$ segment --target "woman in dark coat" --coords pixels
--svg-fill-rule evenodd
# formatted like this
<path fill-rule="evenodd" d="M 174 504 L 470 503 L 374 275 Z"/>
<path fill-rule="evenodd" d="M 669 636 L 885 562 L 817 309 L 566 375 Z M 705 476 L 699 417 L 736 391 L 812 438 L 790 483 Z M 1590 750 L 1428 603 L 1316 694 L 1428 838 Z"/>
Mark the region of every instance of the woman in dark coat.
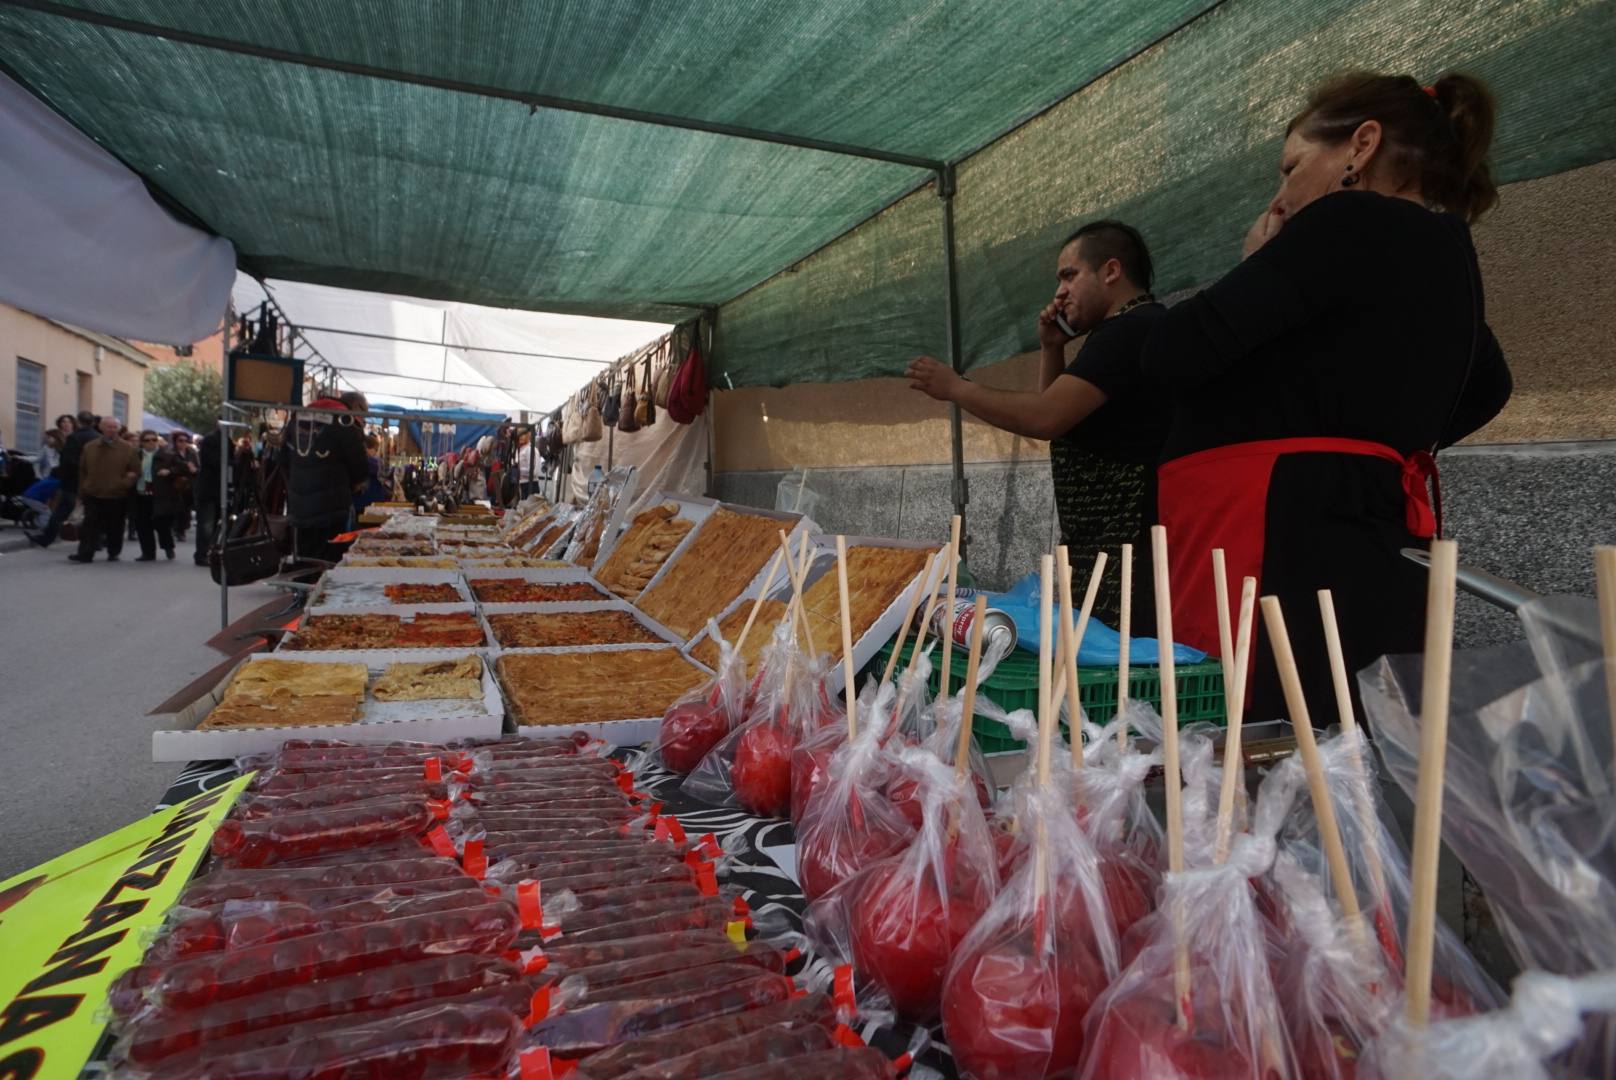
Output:
<path fill-rule="evenodd" d="M 1497 201 L 1486 158 L 1493 131 L 1494 104 L 1488 89 L 1473 77 L 1449 73 L 1427 88 L 1410 77 L 1354 73 L 1321 86 L 1289 126 L 1281 158 L 1279 191 L 1246 236 L 1244 263 L 1159 319 L 1143 352 L 1143 369 L 1177 399 L 1159 475 L 1159 508 L 1169 541 L 1175 637 L 1203 649 L 1218 649 L 1210 551 L 1225 549 L 1233 595 L 1247 574 L 1284 606 L 1306 688 L 1330 686 L 1316 592 L 1332 589 L 1348 667 L 1355 672 L 1384 654 L 1420 651 L 1424 616 L 1425 572 L 1399 555 L 1402 547 L 1424 547 L 1439 530 L 1440 496 L 1432 497 L 1436 451 L 1478 429 L 1499 412 L 1510 395 L 1511 378 L 1497 341 L 1485 323 L 1481 280 L 1468 226 Z M 1260 722 L 1285 713 L 1270 655 L 1258 648 L 1249 719 Z"/>
<path fill-rule="evenodd" d="M 167 558 L 171 560 L 176 556 L 173 523 L 180 507 L 176 480 L 184 465 L 171 450 L 163 447 L 158 432 L 147 430 L 140 435 L 140 472 L 131 496 L 135 529 L 142 552 L 135 561 L 144 562 L 155 561 L 159 541 Z"/>

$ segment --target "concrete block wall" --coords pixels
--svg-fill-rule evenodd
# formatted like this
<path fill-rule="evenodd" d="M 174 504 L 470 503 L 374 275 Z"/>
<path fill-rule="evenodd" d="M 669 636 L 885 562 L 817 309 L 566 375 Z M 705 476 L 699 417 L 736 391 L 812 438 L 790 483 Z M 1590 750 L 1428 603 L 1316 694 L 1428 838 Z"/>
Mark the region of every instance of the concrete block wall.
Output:
<path fill-rule="evenodd" d="M 1440 463 L 1447 535 L 1460 543 L 1461 561 L 1545 593 L 1593 594 L 1592 546 L 1616 541 L 1616 442 L 1594 443 L 1465 447 L 1443 452 Z M 1003 589 L 1032 569 L 1054 540 L 1054 511 L 1048 459 L 967 464 L 969 563 L 977 582 L 988 588 Z M 937 465 L 813 469 L 809 486 L 824 497 L 815 518 L 829 532 L 911 538 L 946 538 L 951 507 L 951 469 Z M 1469 647 L 1512 641 L 1520 635 L 1515 618 L 1481 601 L 1460 595 L 1456 644 Z M 746 505 L 772 507 L 782 471 L 716 473 L 717 497 Z"/>

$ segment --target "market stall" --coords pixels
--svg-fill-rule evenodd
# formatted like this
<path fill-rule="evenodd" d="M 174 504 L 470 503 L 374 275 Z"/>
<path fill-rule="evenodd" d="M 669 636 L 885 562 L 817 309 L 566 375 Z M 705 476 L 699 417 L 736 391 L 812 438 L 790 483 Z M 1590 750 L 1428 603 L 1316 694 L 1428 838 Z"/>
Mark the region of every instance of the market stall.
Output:
<path fill-rule="evenodd" d="M 129 1076 L 235 1075 L 238 1069 L 372 1068 L 620 1076 L 928 1075 L 965 1076 L 1354 1075 L 1353 1061 L 1399 1076 L 1452 1036 L 1445 1025 L 1491 1023 L 1515 1062 L 1536 1062 L 1568 1045 L 1597 1073 L 1599 1033 L 1575 1014 L 1602 1011 L 1601 983 L 1571 982 L 1551 1048 L 1526 1041 L 1500 990 L 1434 915 L 1441 742 L 1410 756 L 1420 814 L 1411 855 L 1391 833 L 1336 650 L 1338 734 L 1316 740 L 1278 601 L 1257 602 L 1254 581 L 1218 592 L 1228 654 L 1212 664 L 1229 693 L 1130 697 L 1143 667 L 1160 687 L 1182 687 L 1179 650 L 1132 639 L 1103 667 L 1079 662 L 1108 636 L 1089 616 L 1108 558 L 1085 575 L 1046 555 L 1033 604 L 1036 674 L 1030 700 L 994 690 L 989 672 L 1014 656 L 989 596 L 955 593 L 957 535 L 934 543 L 823 536 L 808 518 L 662 493 L 631 519 L 617 512 L 637 496 L 626 469 L 577 512 L 540 503 L 480 522 L 394 510 L 321 579 L 274 651 L 247 656 L 152 741 L 155 758 L 190 762 L 160 804 L 203 826 L 136 948 L 96 977 L 111 1019 L 96 1054 Z M 1419 692 L 1384 674 L 1366 720 L 1393 739 L 1416 712 L 1429 743 L 1446 711 L 1455 554 L 1440 543 L 1433 558 L 1429 668 Z M 1285 679 L 1297 747 L 1248 784 L 1253 746 L 1240 699 L 1255 635 L 1265 632 Z M 1545 624 L 1595 655 L 1616 644 L 1593 646 L 1583 612 Z M 1165 535 L 1157 529 L 1158 619 L 1171 634 Z M 1474 813 L 1471 774 L 1459 773 L 1449 816 Z M 1604 706 L 1605 681 L 1579 669 L 1575 684 Z M 1553 958 L 1569 977 L 1595 952 Z"/>

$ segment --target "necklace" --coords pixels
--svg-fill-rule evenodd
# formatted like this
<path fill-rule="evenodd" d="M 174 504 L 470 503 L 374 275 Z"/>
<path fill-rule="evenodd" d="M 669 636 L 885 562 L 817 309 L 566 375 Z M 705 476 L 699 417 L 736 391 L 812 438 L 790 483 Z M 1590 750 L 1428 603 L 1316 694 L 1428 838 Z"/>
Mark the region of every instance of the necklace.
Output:
<path fill-rule="evenodd" d="M 1154 296 L 1147 291 L 1127 301 L 1108 317 L 1112 318 L 1120 316 L 1137 307 L 1156 302 Z"/>

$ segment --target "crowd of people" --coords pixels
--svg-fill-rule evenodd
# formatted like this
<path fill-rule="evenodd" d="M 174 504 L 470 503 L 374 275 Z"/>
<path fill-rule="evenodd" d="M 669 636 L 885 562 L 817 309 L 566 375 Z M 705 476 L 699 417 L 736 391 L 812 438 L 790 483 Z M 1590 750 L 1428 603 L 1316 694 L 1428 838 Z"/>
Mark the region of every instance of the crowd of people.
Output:
<path fill-rule="evenodd" d="M 89 563 L 100 550 L 110 562 L 119 560 L 126 540 L 138 541 L 140 552 L 135 562 L 156 561 L 159 547 L 166 559 L 175 559 L 177 545 L 185 541 L 194 512 L 200 522 L 207 499 L 197 488 L 204 466 L 188 432 L 135 431 L 112 416 L 100 417 L 87 411 L 59 416 L 44 437 L 33 466 L 40 481 L 35 490 L 49 508 L 49 515 L 40 531 L 27 533 L 31 543 L 45 549 L 57 542 L 76 509 L 81 509 L 74 562 Z M 205 563 L 205 547 L 199 546 L 198 561 Z"/>

